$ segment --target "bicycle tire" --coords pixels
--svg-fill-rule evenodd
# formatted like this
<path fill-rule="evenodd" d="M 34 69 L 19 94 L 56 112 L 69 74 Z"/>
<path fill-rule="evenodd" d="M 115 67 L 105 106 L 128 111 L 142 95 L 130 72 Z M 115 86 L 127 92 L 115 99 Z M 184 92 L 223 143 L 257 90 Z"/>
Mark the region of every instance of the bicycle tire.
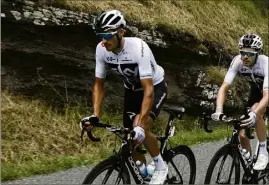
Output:
<path fill-rule="evenodd" d="M 97 164 L 87 175 L 82 184 L 92 184 L 97 177 L 103 172 L 108 169 L 112 169 L 117 171 L 118 173 L 120 169 L 119 165 L 120 166 L 117 158 L 115 157 L 111 157 Z M 129 171 L 128 170 L 125 164 L 124 165 L 122 171 L 121 180 L 123 183 L 124 184 L 131 184 Z M 97 184 L 102 184 L 102 182 L 97 182 L 99 183 L 94 183 Z M 102 177 L 101 179 L 103 179 Z"/>
<path fill-rule="evenodd" d="M 213 172 L 215 168 L 215 167 L 220 159 L 224 156 L 229 156 L 233 157 L 233 150 L 231 146 L 232 145 L 227 144 L 220 148 L 215 154 L 211 160 L 211 161 L 207 170 L 206 176 L 205 179 L 204 184 L 210 184 Z M 234 180 L 235 184 L 239 184 L 240 182 L 240 165 L 239 160 L 236 156 L 234 165 L 235 169 L 234 172 L 235 178 Z M 216 183 L 215 181 L 214 183 Z"/>
<path fill-rule="evenodd" d="M 196 173 L 196 162 L 195 157 L 192 151 L 188 146 L 184 145 L 178 145 L 177 147 L 167 150 L 163 155 L 165 160 L 169 166 L 170 163 L 172 163 L 173 159 L 174 158 L 179 155 L 184 155 L 188 160 L 188 162 L 190 166 L 190 176 L 188 182 L 185 184 L 193 184 L 195 183 Z M 167 183 L 172 184 L 177 184 L 179 183 L 169 182 Z M 169 177 L 169 173 L 171 170 L 169 167 L 168 175 Z M 183 178 L 183 182 L 181 182 L 181 183 L 185 182 Z M 182 175 L 181 173 L 180 175 Z"/>

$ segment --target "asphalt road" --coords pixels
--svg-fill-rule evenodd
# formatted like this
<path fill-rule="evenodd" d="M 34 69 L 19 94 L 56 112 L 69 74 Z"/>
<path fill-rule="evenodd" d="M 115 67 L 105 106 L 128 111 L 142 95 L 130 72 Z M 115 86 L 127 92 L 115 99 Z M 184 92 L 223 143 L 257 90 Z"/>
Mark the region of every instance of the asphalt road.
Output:
<path fill-rule="evenodd" d="M 6 185 L 9 184 L 81 184 L 84 179 L 89 171 L 91 170 L 92 166 L 85 166 L 83 167 L 75 168 L 50 174 L 40 175 L 22 179 L 21 180 L 11 181 L 7 181 L 3 183 L 1 183 Z M 228 141 L 222 140 L 221 141 L 205 143 L 197 145 L 192 146 L 191 148 L 195 154 L 197 170 L 196 173 L 196 177 L 195 184 L 203 184 L 204 182 L 205 174 L 208 167 L 209 163 L 213 156 L 216 151 Z M 255 140 L 252 140 L 252 146 L 256 145 Z"/>

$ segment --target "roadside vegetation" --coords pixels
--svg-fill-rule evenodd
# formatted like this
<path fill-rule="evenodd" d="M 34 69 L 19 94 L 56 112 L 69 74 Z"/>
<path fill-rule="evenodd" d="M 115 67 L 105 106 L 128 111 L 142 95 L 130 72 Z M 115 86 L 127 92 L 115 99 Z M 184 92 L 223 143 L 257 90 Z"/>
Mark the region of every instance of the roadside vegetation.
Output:
<path fill-rule="evenodd" d="M 74 107 L 66 107 L 64 112 L 57 112 L 40 101 L 27 99 L 21 96 L 15 96 L 6 92 L 2 92 L 1 96 L 2 104 L 1 108 L 2 140 L 1 171 L 1 180 L 5 181 L 38 174 L 42 174 L 56 171 L 62 169 L 66 169 L 78 166 L 90 164 L 94 163 L 112 154 L 115 136 L 109 132 L 101 129 L 94 131 L 95 135 L 102 138 L 101 143 L 92 143 L 86 136 L 82 144 L 79 140 L 80 130 L 77 124 L 83 116 L 87 115 L 86 109 L 81 105 Z M 211 134 L 207 134 L 201 129 L 197 118 L 185 116 L 182 121 L 176 121 L 176 134 L 171 141 L 172 145 L 181 143 L 189 145 L 198 144 L 207 141 L 217 140 L 223 138 L 227 135 L 226 128 L 224 127 L 219 128 Z M 154 133 L 158 134 L 163 134 L 168 116 L 163 112 L 160 117 L 156 122 L 154 129 Z M 114 115 L 103 112 L 101 119 L 102 121 L 117 125 L 121 125 L 121 114 Z"/>
<path fill-rule="evenodd" d="M 264 52 L 268 55 L 268 1 L 264 0 L 257 0 L 235 1 L 231 0 L 221 1 L 202 1 L 156 0 L 137 0 L 115 1 L 98 1 L 98 3 L 94 0 L 52 0 L 48 1 L 42 0 L 38 0 L 41 5 L 50 5 L 71 10 L 93 13 L 97 13 L 104 10 L 111 9 L 117 9 L 123 11 L 128 21 L 139 25 L 145 29 L 160 29 L 165 31 L 174 35 L 178 33 L 185 33 L 194 36 L 198 41 L 213 43 L 223 46 L 224 49 L 234 53 L 237 52 L 237 46 L 239 38 L 246 33 L 256 33 L 260 35 L 264 41 Z"/>

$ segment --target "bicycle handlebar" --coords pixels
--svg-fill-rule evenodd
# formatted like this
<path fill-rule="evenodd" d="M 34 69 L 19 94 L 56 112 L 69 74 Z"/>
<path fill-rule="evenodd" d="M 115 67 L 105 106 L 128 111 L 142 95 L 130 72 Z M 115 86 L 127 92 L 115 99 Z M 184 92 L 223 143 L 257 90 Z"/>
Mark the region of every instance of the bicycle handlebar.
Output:
<path fill-rule="evenodd" d="M 92 132 L 93 128 L 97 127 L 101 128 L 105 128 L 111 132 L 115 133 L 124 134 L 130 134 L 130 136 L 132 139 L 135 135 L 135 131 L 132 130 L 132 129 L 120 127 L 121 126 L 115 126 L 107 124 L 105 124 L 100 122 L 96 124 L 93 124 L 89 125 L 91 128 L 87 130 L 84 128 L 82 129 L 80 138 L 82 142 L 83 135 L 84 137 L 84 133 L 86 130 L 89 139 L 94 142 L 100 142 L 101 140 L 102 139 L 93 136 Z M 86 121 L 83 121 L 85 122 L 81 124 L 85 124 Z"/>
<path fill-rule="evenodd" d="M 133 140 L 133 139 L 135 136 L 135 131 L 129 128 L 125 128 L 120 126 L 115 126 L 107 124 L 105 124 L 100 122 L 97 124 L 91 125 L 92 127 L 88 130 L 87 130 L 84 128 L 82 129 L 80 138 L 81 142 L 83 139 L 84 133 L 86 130 L 89 139 L 94 142 L 99 142 L 102 140 L 99 138 L 94 137 L 92 133 L 92 129 L 96 127 L 103 128 L 105 128 L 111 132 L 117 134 L 115 133 L 123 134 L 127 135 L 130 134 L 128 140 Z M 137 152 L 142 154 L 146 154 L 146 150 L 144 150 L 139 147 L 134 147 L 134 148 Z"/>
<path fill-rule="evenodd" d="M 222 117 L 220 121 L 233 125 L 235 129 L 240 130 L 244 128 L 240 126 L 241 120 L 240 118 L 236 118 L 223 116 Z M 200 125 L 200 127 L 203 127 L 206 132 L 211 133 L 213 132 L 213 130 L 209 130 L 208 127 L 208 121 L 209 121 L 213 120 L 210 115 L 209 115 L 205 113 L 203 113 L 202 119 Z"/>

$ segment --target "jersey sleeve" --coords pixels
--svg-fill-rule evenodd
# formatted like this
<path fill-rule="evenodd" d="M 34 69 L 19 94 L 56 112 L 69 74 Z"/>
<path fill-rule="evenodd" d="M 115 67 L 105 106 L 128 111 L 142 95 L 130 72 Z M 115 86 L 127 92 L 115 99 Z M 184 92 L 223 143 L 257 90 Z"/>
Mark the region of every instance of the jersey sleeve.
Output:
<path fill-rule="evenodd" d="M 143 79 L 152 78 L 152 68 L 150 58 L 150 53 L 151 51 L 148 45 L 142 40 L 141 39 L 141 44 L 139 54 L 140 52 L 140 58 L 139 56 L 138 64 L 140 79 Z"/>
<path fill-rule="evenodd" d="M 264 69 L 264 79 L 263 86 L 263 90 L 269 90 L 269 83 L 268 85 L 269 81 L 268 79 L 269 79 L 268 73 L 269 69 L 268 70 L 269 65 L 268 64 L 268 57 L 266 61 L 265 60 Z"/>
<path fill-rule="evenodd" d="M 102 55 L 103 55 L 102 49 L 100 44 L 98 44 L 96 50 L 96 61 L 95 76 L 99 78 L 105 78 L 106 76 L 106 65 Z"/>
<path fill-rule="evenodd" d="M 238 72 L 241 65 L 241 60 L 239 55 L 235 57 L 231 63 L 229 68 L 228 71 L 225 76 L 224 81 L 225 82 L 231 85 L 234 79 Z"/>

